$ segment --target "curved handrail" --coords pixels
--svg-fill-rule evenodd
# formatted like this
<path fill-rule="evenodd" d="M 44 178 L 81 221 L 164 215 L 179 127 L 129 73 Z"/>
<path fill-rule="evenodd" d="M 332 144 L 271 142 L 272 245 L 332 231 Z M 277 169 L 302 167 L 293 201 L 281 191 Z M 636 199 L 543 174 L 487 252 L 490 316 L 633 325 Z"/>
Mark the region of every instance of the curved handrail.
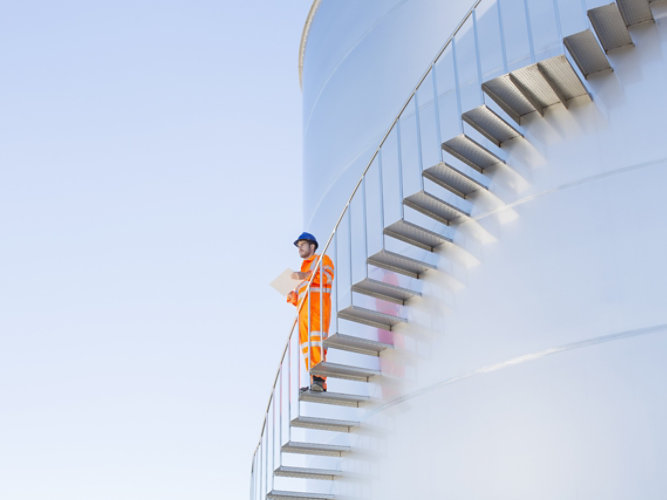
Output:
<path fill-rule="evenodd" d="M 458 24 L 431 62 L 384 135 L 364 169 L 359 179 L 341 212 L 318 258 L 314 269 L 318 269 L 324 256 L 332 241 L 359 188 L 362 184 L 369 170 L 383 146 L 415 95 L 432 70 L 434 66 L 455 37 L 479 5 L 484 0 L 476 0 Z M 253 453 L 253 457 L 261 444 L 263 434 L 267 424 L 268 416 L 284 361 L 298 318 L 299 313 L 305 301 L 301 300 L 297 308 L 297 313 L 293 324 L 290 330 L 285 347 L 281 355 L 275 378 L 271 390 L 260 434 L 260 439 Z M 313 271 L 306 288 L 310 288 L 315 275 Z"/>

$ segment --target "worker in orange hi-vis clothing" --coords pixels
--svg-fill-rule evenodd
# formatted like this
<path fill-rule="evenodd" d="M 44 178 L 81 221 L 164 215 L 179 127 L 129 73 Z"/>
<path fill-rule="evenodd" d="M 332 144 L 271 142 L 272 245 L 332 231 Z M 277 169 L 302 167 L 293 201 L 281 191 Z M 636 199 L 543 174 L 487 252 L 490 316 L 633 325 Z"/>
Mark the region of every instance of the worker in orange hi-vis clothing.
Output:
<path fill-rule="evenodd" d="M 322 346 L 322 342 L 328 335 L 331 312 L 331 300 L 332 284 L 334 277 L 334 266 L 332 260 L 326 255 L 322 256 L 321 266 L 316 266 L 320 255 L 315 253 L 318 247 L 317 239 L 311 234 L 304 231 L 293 244 L 298 248 L 299 255 L 303 260 L 300 272 L 293 272 L 292 278 L 301 280 L 300 284 L 288 294 L 287 301 L 297 306 L 302 303 L 299 313 L 299 336 L 301 351 L 305 360 L 306 371 L 326 359 L 326 350 Z M 310 390 L 318 392 L 327 391 L 326 378 L 315 375 L 310 378 Z M 308 284 L 314 272 L 314 276 L 310 286 L 310 294 Z M 300 389 L 306 391 L 308 387 Z"/>

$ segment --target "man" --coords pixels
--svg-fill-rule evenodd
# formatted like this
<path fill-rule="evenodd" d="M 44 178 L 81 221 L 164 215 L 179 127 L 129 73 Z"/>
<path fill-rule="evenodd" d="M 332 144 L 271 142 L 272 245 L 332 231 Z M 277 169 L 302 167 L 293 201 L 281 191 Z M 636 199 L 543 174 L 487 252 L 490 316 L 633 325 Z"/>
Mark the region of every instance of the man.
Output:
<path fill-rule="evenodd" d="M 300 272 L 293 272 L 292 278 L 301 280 L 300 284 L 288 294 L 287 301 L 297 306 L 301 304 L 299 311 L 299 339 L 307 373 L 314 366 L 326 359 L 326 349 L 322 349 L 322 342 L 328 335 L 331 312 L 331 293 L 334 276 L 334 266 L 332 260 L 325 254 L 322 259 L 321 266 L 315 267 L 320 256 L 315 253 L 318 247 L 318 242 L 311 233 L 303 232 L 293 244 L 298 248 L 299 255 L 303 260 Z M 318 392 L 326 391 L 326 377 L 312 376 L 310 380 L 310 390 Z M 308 287 L 309 279 L 314 275 L 310 288 Z"/>

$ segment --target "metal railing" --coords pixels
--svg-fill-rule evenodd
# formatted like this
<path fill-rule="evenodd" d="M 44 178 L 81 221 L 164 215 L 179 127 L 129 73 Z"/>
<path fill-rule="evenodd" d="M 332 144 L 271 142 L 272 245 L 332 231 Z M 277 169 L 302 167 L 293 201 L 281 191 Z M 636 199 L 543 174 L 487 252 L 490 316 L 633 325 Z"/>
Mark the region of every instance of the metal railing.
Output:
<path fill-rule="evenodd" d="M 274 469 L 282 464 L 281 446 L 292 437 L 292 419 L 300 415 L 299 389 L 303 380 L 298 343 L 294 334 L 299 322 L 299 313 L 304 306 L 310 311 L 310 289 L 318 272 L 322 287 L 323 257 L 329 249 L 333 250 L 337 273 L 332 292 L 332 317 L 337 327 L 343 298 L 339 292 L 340 280 L 352 286 L 355 280 L 353 263 L 359 262 L 363 268 L 362 277 L 368 277 L 367 260 L 372 249 L 386 249 L 387 242 L 383 232 L 386 220 L 402 220 L 406 215 L 403 201 L 406 190 L 424 191 L 423 167 L 444 162 L 442 141 L 464 132 L 461 116 L 465 111 L 484 104 L 492 105 L 482 91 L 482 83 L 529 63 L 562 51 L 562 36 L 590 27 L 585 10 L 604 2 L 596 0 L 476 0 L 438 52 L 399 111 L 365 166 L 319 254 L 307 283 L 308 293 L 302 297 L 274 378 L 260 433 L 260 438 L 253 455 L 251 477 L 251 500 L 263 499 L 274 486 Z M 358 209 L 362 227 L 362 237 L 357 249 L 353 244 L 353 208 Z M 376 224 L 369 224 L 369 204 L 380 207 Z M 473 178 L 480 178 L 480 174 L 463 164 L 459 167 Z M 313 349 L 309 329 L 307 355 L 308 360 Z M 443 232 L 448 229 L 434 221 L 432 229 Z M 323 354 L 324 332 L 318 346 Z M 342 246 L 347 252 L 343 259 L 339 254 Z M 348 266 L 338 266 L 344 258 Z M 320 312 L 324 296 L 320 293 Z M 369 233 L 368 226 L 379 231 Z M 371 181 L 376 189 L 368 189 Z M 296 343 L 297 355 L 292 353 Z M 451 203 L 461 203 L 453 198 Z M 354 301 L 351 291 L 349 301 Z M 320 322 L 320 332 L 325 330 Z"/>

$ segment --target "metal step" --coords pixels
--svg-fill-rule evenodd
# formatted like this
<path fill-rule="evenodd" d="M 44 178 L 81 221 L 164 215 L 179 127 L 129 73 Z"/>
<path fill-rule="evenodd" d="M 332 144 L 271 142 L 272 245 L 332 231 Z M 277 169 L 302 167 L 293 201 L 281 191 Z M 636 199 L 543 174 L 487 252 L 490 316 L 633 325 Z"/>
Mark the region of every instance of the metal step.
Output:
<path fill-rule="evenodd" d="M 403 200 L 404 205 L 414 209 L 442 223 L 447 225 L 469 216 L 469 214 L 451 204 L 424 191 L 421 191 L 407 197 Z"/>
<path fill-rule="evenodd" d="M 358 421 L 341 420 L 326 418 L 315 417 L 299 416 L 291 421 L 291 425 L 294 427 L 342 432 L 351 432 L 351 430 L 359 425 Z"/>
<path fill-rule="evenodd" d="M 299 467 L 295 467 L 282 465 L 274 470 L 274 476 L 281 477 L 308 479 L 333 480 L 340 475 L 340 471 L 334 470 Z"/>
<path fill-rule="evenodd" d="M 588 10 L 588 16 L 601 44 L 606 52 L 622 47 L 634 45 L 617 4 L 614 2 L 607 5 Z"/>
<path fill-rule="evenodd" d="M 588 78 L 591 75 L 601 71 L 612 70 L 608 60 L 604 52 L 591 31 L 588 29 L 566 37 L 565 36 L 564 41 L 565 46 L 572 56 L 584 77 Z"/>
<path fill-rule="evenodd" d="M 495 165 L 504 164 L 505 162 L 475 141 L 464 134 L 461 134 L 441 144 L 443 149 L 468 165 L 482 173 L 486 169 Z"/>
<path fill-rule="evenodd" d="M 353 285 L 351 291 L 360 293 L 398 304 L 404 305 L 406 301 L 412 297 L 420 295 L 420 293 L 409 289 L 370 278 L 365 279 Z M 326 340 L 331 340 L 331 336 Z"/>
<path fill-rule="evenodd" d="M 379 252 L 371 256 L 367 260 L 368 264 L 409 276 L 415 278 L 419 278 L 421 274 L 436 267 L 430 264 L 414 259 L 384 249 Z"/>
<path fill-rule="evenodd" d="M 573 67 L 564 55 L 559 55 L 537 63 L 537 68 L 541 75 L 558 97 L 561 103 L 566 107 L 571 99 L 584 96 L 589 96 L 588 92 Z"/>
<path fill-rule="evenodd" d="M 617 0 L 618 7 L 625 22 L 626 26 L 630 27 L 647 22 L 655 21 L 650 7 L 648 0 Z"/>
<path fill-rule="evenodd" d="M 377 341 L 365 339 L 358 337 L 337 333 L 325 339 L 324 344 L 325 348 L 332 348 L 373 356 L 379 356 L 379 353 L 388 348 L 394 347 L 390 344 Z"/>
<path fill-rule="evenodd" d="M 316 493 L 288 492 L 290 491 L 271 490 L 273 491 L 268 492 L 266 496 L 267 500 L 335 500 L 335 496 L 330 494 Z"/>
<path fill-rule="evenodd" d="M 351 448 L 349 446 L 315 443 L 307 443 L 290 441 L 281 446 L 281 451 L 287 453 L 295 453 L 313 455 L 339 457 L 343 455 L 343 453 L 349 452 Z"/>
<path fill-rule="evenodd" d="M 348 320 L 367 325 L 387 330 L 391 330 L 393 326 L 401 322 L 405 322 L 404 318 L 399 317 L 384 313 L 365 308 L 358 306 L 352 305 L 343 309 L 338 312 L 338 318 Z"/>
<path fill-rule="evenodd" d="M 379 370 L 363 368 L 324 361 L 312 367 L 309 374 L 313 375 L 338 378 L 357 381 L 368 382 L 370 378 L 378 375 L 381 373 Z"/>
<path fill-rule="evenodd" d="M 326 392 L 316 392 L 308 390 L 299 394 L 299 401 L 308 402 L 350 407 L 360 407 L 364 404 L 369 402 L 370 400 L 369 396 L 364 396 L 340 393 Z"/>
<path fill-rule="evenodd" d="M 402 219 L 394 223 L 384 229 L 384 234 L 386 235 L 432 252 L 443 243 L 453 241 L 449 238 L 424 228 L 411 222 Z"/>
<path fill-rule="evenodd" d="M 524 136 L 489 107 L 484 104 L 466 112 L 462 115 L 462 119 L 491 141 L 500 147 L 505 141 Z"/>
<path fill-rule="evenodd" d="M 487 187 L 462 172 L 458 169 L 446 163 L 441 162 L 423 171 L 423 176 L 464 199 L 471 194 L 480 190 L 487 190 Z"/>
<path fill-rule="evenodd" d="M 510 78 L 509 73 L 495 78 L 482 84 L 482 90 L 502 108 L 516 123 L 520 123 L 522 117 L 536 111 L 535 107 L 531 103 L 516 87 Z"/>

